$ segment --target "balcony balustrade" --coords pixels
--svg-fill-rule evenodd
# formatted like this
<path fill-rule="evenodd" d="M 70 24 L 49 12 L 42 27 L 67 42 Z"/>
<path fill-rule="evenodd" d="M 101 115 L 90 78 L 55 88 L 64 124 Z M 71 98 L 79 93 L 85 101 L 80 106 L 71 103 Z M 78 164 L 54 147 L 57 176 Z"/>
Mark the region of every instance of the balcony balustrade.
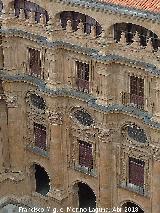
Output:
<path fill-rule="evenodd" d="M 78 171 L 92 176 L 96 176 L 96 170 L 95 169 L 91 169 L 87 167 L 79 165 L 78 163 L 74 163 L 74 169 Z"/>
<path fill-rule="evenodd" d="M 129 183 L 126 181 L 127 182 L 123 182 L 120 184 L 120 188 L 121 187 L 125 189 L 129 189 L 127 190 L 132 191 L 144 196 L 148 196 L 148 192 L 145 190 L 145 186 L 146 185 L 142 186 L 135 185 L 131 183 Z"/>

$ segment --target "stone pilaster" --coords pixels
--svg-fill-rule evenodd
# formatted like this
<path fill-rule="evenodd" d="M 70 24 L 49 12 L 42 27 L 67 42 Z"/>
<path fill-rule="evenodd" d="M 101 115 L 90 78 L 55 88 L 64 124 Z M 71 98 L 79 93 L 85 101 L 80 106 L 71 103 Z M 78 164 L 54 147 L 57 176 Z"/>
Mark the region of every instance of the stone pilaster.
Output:
<path fill-rule="evenodd" d="M 152 212 L 157 213 L 159 213 L 160 211 L 160 161 L 158 160 L 154 160 L 153 164 L 152 177 L 152 190 L 151 188 L 152 192 Z"/>
<path fill-rule="evenodd" d="M 61 138 L 62 134 L 62 128 L 61 126 L 62 122 L 62 118 L 60 114 L 56 113 L 51 113 L 50 115 L 49 113 L 50 127 L 50 139 L 51 137 L 50 146 L 50 156 L 51 168 L 53 173 L 53 177 L 51 185 L 53 186 L 53 189 L 61 189 L 63 186 L 63 179 L 64 181 L 63 174 L 63 163 L 62 144 Z"/>
<path fill-rule="evenodd" d="M 24 121 L 22 109 L 18 106 L 18 96 L 14 94 L 10 93 L 7 93 L 6 95 L 6 99 L 8 110 L 8 129 L 9 147 L 10 159 L 11 167 L 11 171 L 15 172 L 22 171 L 23 169 L 24 150 L 23 131 L 23 123 Z"/>
<path fill-rule="evenodd" d="M 105 208 L 111 208 L 112 203 L 111 198 L 111 191 L 112 193 L 111 184 L 112 175 L 111 170 L 112 161 L 111 154 L 112 150 L 111 149 L 111 140 L 112 130 L 105 130 L 100 133 L 98 137 L 99 139 L 99 148 L 98 153 L 100 150 L 99 165 L 99 169 L 98 173 L 100 174 L 99 178 L 100 188 L 99 196 L 100 200 L 99 202 L 99 206 Z"/>

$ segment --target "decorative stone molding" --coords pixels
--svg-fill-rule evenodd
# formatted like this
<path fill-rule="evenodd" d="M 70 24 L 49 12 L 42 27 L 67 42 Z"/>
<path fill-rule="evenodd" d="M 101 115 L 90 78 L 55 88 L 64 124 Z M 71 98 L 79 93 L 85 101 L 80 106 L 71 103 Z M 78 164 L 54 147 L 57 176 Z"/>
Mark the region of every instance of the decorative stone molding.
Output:
<path fill-rule="evenodd" d="M 111 143 L 112 141 L 112 137 L 115 131 L 114 129 L 104 129 L 102 130 L 101 128 L 98 134 L 98 139 L 99 137 L 100 142 L 107 143 Z"/>
<path fill-rule="evenodd" d="M 62 113 L 48 112 L 48 118 L 51 125 L 62 125 L 63 121 L 63 117 Z"/>
<path fill-rule="evenodd" d="M 20 172 L 16 172 L 4 173 L 0 174 L 0 183 L 5 182 L 3 181 L 10 180 L 16 182 L 18 182 L 24 180 L 25 176 L 24 176 L 23 172 L 19 171 Z"/>
<path fill-rule="evenodd" d="M 64 190 L 54 189 L 52 190 L 50 190 L 47 195 L 49 195 L 47 196 L 55 199 L 60 202 L 66 198 L 67 196 L 66 192 Z"/>
<path fill-rule="evenodd" d="M 151 169 L 149 165 L 150 154 L 143 153 L 142 151 L 138 149 L 139 150 L 133 150 L 133 147 L 131 147 L 125 148 L 124 145 L 121 149 L 121 164 L 120 169 L 121 173 L 120 175 L 120 179 L 119 181 L 121 186 L 125 184 L 125 188 L 127 187 L 127 188 L 132 189 L 132 188 L 129 187 L 131 185 L 128 185 L 129 184 L 128 175 L 129 161 L 129 157 L 132 157 L 136 159 L 140 159 L 140 160 L 144 161 L 145 165 L 144 170 L 144 195 L 149 195 L 150 189 L 150 187 Z M 138 191 L 133 188 L 133 189 L 133 191 L 138 192 Z"/>
<path fill-rule="evenodd" d="M 10 93 L 7 94 L 5 93 L 6 100 L 8 108 L 13 108 L 18 107 L 18 96 L 17 95 L 9 94 Z"/>
<path fill-rule="evenodd" d="M 160 147 L 153 147 L 152 149 L 153 155 L 153 159 L 156 161 L 160 161 Z"/>

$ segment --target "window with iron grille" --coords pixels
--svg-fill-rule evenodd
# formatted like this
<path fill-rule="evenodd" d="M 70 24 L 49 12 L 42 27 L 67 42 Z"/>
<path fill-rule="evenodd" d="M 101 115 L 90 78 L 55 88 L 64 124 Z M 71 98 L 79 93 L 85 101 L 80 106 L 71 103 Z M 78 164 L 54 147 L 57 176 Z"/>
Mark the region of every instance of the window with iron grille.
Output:
<path fill-rule="evenodd" d="M 79 165 L 86 167 L 90 169 L 93 169 L 93 159 L 92 146 L 91 144 L 84 141 L 78 140 L 79 146 Z"/>
<path fill-rule="evenodd" d="M 132 103 L 136 105 L 137 107 L 144 108 L 144 79 L 133 76 L 130 76 L 130 103 Z"/>
<path fill-rule="evenodd" d="M 29 64 L 30 74 L 37 77 L 41 77 L 41 62 L 40 55 L 40 51 L 35 49 L 29 48 Z"/>
<path fill-rule="evenodd" d="M 89 92 L 89 64 L 77 61 L 76 62 L 77 76 L 77 80 L 76 82 L 77 86 L 80 91 Z"/>
<path fill-rule="evenodd" d="M 35 147 L 37 147 L 41 149 L 46 151 L 47 147 L 46 136 L 46 127 L 40 124 L 36 123 L 34 123 L 34 137 Z"/>
<path fill-rule="evenodd" d="M 73 115 L 74 115 L 74 116 L 77 120 L 79 122 L 85 126 L 89 126 L 92 125 L 93 121 L 92 117 L 88 113 L 81 109 L 80 110 L 76 110 Z"/>
<path fill-rule="evenodd" d="M 136 125 L 134 124 L 130 124 L 132 125 L 128 125 L 127 129 L 128 135 L 130 138 L 136 140 L 138 142 L 142 143 L 146 143 L 147 141 L 147 137 L 143 129 L 142 129 Z"/>
<path fill-rule="evenodd" d="M 130 157 L 129 158 L 129 183 L 133 184 L 140 187 L 144 187 L 144 167 L 145 165 L 144 161 Z"/>
<path fill-rule="evenodd" d="M 31 94 L 30 97 L 32 105 L 39 109 L 44 110 L 45 110 L 45 103 L 44 99 L 40 96 L 35 94 Z"/>

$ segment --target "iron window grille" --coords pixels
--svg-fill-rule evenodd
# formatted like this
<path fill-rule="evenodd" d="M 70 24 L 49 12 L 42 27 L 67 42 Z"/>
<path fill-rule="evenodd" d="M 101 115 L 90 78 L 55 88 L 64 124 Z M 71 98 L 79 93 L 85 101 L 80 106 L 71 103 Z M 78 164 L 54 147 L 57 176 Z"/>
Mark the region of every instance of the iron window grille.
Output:
<path fill-rule="evenodd" d="M 35 147 L 37 147 L 45 151 L 47 150 L 47 146 L 46 135 L 46 127 L 41 124 L 35 123 L 34 121 L 34 143 Z"/>
<path fill-rule="evenodd" d="M 35 49 L 29 48 L 29 70 L 31 75 L 36 77 L 40 77 L 40 78 L 42 77 L 42 73 L 41 62 L 40 51 Z"/>
<path fill-rule="evenodd" d="M 128 182 L 131 186 L 132 185 L 142 188 L 144 187 L 144 172 L 145 162 L 141 160 L 130 157 L 129 158 L 129 173 Z"/>
<path fill-rule="evenodd" d="M 76 83 L 78 90 L 85 92 L 87 92 L 88 94 L 89 90 L 89 64 L 77 61 L 76 62 L 76 66 L 77 72 Z"/>
<path fill-rule="evenodd" d="M 84 141 L 78 140 L 79 146 L 79 165 L 87 168 L 91 170 L 93 169 L 93 157 L 92 148 L 92 144 L 88 143 Z"/>
<path fill-rule="evenodd" d="M 139 108 L 144 108 L 144 79 L 133 76 L 130 76 L 130 103 L 132 103 L 138 107 Z"/>

